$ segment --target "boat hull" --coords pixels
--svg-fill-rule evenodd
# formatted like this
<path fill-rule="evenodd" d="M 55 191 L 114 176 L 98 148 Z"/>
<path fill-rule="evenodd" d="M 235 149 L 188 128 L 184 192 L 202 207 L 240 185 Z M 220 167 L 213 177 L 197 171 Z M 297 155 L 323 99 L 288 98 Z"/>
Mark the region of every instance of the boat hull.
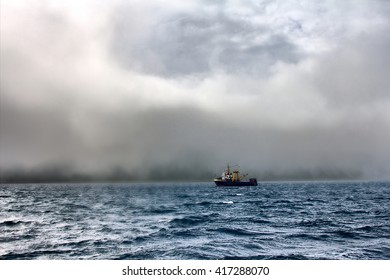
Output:
<path fill-rule="evenodd" d="M 214 180 L 216 186 L 225 186 L 229 187 L 240 186 L 257 186 L 257 180 L 253 178 L 248 181 L 240 181 L 222 180 Z"/>

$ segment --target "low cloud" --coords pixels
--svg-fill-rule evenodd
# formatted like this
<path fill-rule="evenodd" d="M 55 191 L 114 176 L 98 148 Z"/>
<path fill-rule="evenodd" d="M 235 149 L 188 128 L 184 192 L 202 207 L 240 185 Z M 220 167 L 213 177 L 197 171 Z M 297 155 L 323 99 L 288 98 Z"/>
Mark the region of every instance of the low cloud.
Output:
<path fill-rule="evenodd" d="M 330 0 L 317 5 L 311 2 L 261 1 L 257 4 L 229 2 L 216 4 L 203 1 L 173 2 L 169 5 L 158 2 L 149 3 L 116 1 L 110 4 L 86 2 L 76 8 L 75 3 L 33 5 L 22 1 L 15 4 L 6 1 L 1 10 L 0 165 L 4 178 L 25 178 L 29 181 L 57 180 L 186 180 L 207 180 L 222 169 L 228 161 L 264 179 L 367 178 L 389 178 L 390 106 L 390 63 L 387 51 L 390 47 L 388 4 L 382 0 L 353 6 L 350 0 L 336 8 Z"/>

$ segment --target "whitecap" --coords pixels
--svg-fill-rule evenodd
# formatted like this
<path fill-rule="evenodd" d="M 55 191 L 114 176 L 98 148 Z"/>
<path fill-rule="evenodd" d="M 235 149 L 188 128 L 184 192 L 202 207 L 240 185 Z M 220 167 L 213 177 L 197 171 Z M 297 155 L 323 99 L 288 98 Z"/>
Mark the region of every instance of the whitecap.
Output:
<path fill-rule="evenodd" d="M 235 202 L 231 201 L 224 201 L 221 203 L 226 204 L 232 204 Z"/>

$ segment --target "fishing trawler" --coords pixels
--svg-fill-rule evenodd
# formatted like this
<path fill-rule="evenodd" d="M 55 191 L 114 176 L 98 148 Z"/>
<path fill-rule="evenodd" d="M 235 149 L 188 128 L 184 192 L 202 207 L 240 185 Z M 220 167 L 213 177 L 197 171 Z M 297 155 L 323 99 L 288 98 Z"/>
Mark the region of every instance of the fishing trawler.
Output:
<path fill-rule="evenodd" d="M 229 165 L 228 163 L 226 170 L 223 172 L 221 177 L 218 177 L 214 179 L 216 186 L 257 186 L 257 179 L 255 178 L 250 178 L 249 181 L 242 181 L 243 178 L 249 174 L 241 175 L 238 174 L 240 173 L 238 169 L 233 169 L 232 173 Z"/>

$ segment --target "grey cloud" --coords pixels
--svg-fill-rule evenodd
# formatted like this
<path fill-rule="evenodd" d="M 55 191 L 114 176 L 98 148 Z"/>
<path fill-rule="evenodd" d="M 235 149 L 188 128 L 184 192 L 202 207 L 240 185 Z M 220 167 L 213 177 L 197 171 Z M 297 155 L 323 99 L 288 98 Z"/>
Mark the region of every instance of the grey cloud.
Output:
<path fill-rule="evenodd" d="M 390 80 L 386 77 L 390 77 L 390 57 L 386 54 L 390 48 L 390 36 L 386 33 L 378 33 L 374 32 L 370 34 L 363 34 L 358 37 L 344 43 L 343 47 L 321 58 L 313 72 L 313 80 L 332 106 L 358 106 L 362 104 L 366 106 L 379 101 L 390 100 L 389 92 L 390 86 Z"/>
<path fill-rule="evenodd" d="M 156 12 L 154 22 L 148 21 L 151 16 L 132 12 L 128 5 L 123 4 L 120 15 L 116 8 L 103 29 L 114 31 L 110 36 L 101 36 L 100 29 L 92 25 L 84 29 L 73 22 L 66 13 L 57 12 L 36 10 L 36 16 L 11 20 L 19 24 L 18 33 L 7 33 L 8 41 L 1 41 L 0 152 L 0 171 L 21 178 L 21 170 L 31 181 L 58 178 L 65 180 L 112 179 L 167 179 L 208 180 L 228 162 L 238 164 L 244 169 L 263 178 L 348 178 L 361 176 L 365 178 L 389 178 L 390 117 L 386 109 L 389 102 L 389 25 L 383 24 L 383 29 L 357 34 L 356 29 L 331 40 L 335 47 L 325 52 L 310 54 L 291 38 L 298 32 L 309 32 L 307 20 L 291 21 L 287 32 L 257 23 L 249 17 L 235 16 L 218 4 L 213 11 L 203 16 L 196 12 Z M 188 82 L 185 77 L 199 75 L 205 78 L 195 83 Z M 257 11 L 265 11 L 269 2 L 261 2 L 264 6 Z M 30 40 L 18 40 L 28 34 Z"/>
<path fill-rule="evenodd" d="M 294 63 L 298 61 L 302 55 L 295 45 L 291 43 L 285 35 L 273 31 L 271 26 L 258 25 L 248 19 L 234 19 L 224 12 L 221 5 L 218 11 L 207 16 L 200 16 L 196 14 L 175 14 L 154 23 L 149 32 L 139 41 L 126 35 L 133 28 L 132 19 L 128 19 L 125 15 L 121 18 L 116 19 L 116 25 L 114 29 L 114 49 L 118 56 L 118 60 L 128 67 L 148 73 L 170 77 L 175 77 L 185 75 L 207 75 L 216 70 L 225 71 L 231 73 L 241 72 L 246 74 L 263 75 L 268 73 L 270 66 L 279 61 Z"/>
<path fill-rule="evenodd" d="M 231 44 L 224 47 L 219 56 L 218 61 L 222 69 L 231 73 L 242 73 L 255 75 L 266 76 L 268 75 L 271 67 L 277 62 L 294 63 L 298 62 L 300 58 L 300 54 L 296 47 L 283 36 L 279 35 L 274 35 L 268 39 L 265 43 L 251 46 L 244 49 L 238 45 Z"/>

